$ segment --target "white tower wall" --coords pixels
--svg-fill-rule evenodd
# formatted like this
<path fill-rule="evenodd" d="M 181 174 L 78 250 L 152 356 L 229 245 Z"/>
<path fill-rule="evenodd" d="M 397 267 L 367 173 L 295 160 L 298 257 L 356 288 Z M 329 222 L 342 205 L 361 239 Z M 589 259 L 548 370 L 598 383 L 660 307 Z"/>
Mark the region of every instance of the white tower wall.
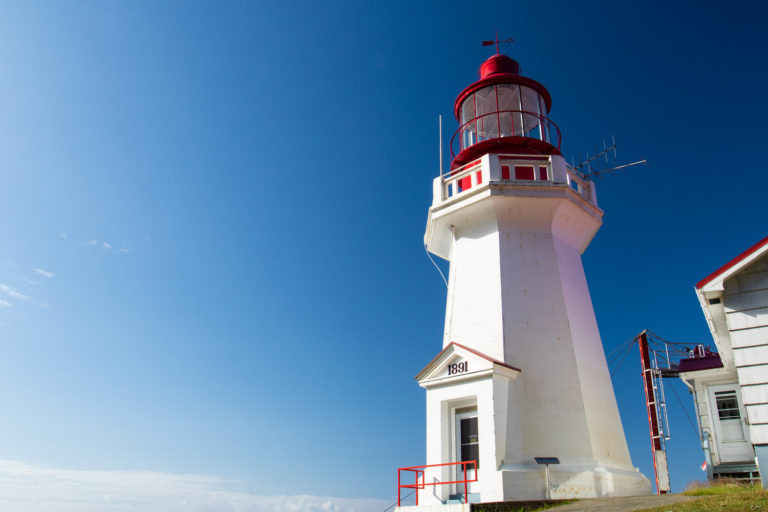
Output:
<path fill-rule="evenodd" d="M 425 240 L 430 250 L 451 261 L 443 349 L 456 342 L 521 371 L 514 380 L 494 379 L 474 396 L 464 381 L 452 383 L 451 378 L 433 382 L 426 377 L 419 382 L 427 389 L 428 465 L 458 460 L 449 450 L 454 442 L 449 395 L 457 392 L 477 405 L 480 434 L 481 466 L 479 477 L 494 471 L 475 487 L 482 501 L 543 498 L 546 492 L 543 467 L 535 465 L 533 457 L 557 456 L 562 464 L 552 467 L 552 497 L 648 494 L 650 482 L 632 466 L 611 383 L 580 256 L 600 226 L 602 213 L 589 199 L 589 189 L 570 187 L 562 158 L 554 155 L 548 162 L 550 180 L 541 181 L 498 180 L 498 155 L 483 156 L 481 175 L 471 189 L 450 196 L 450 183 L 435 189 L 440 195 L 431 208 Z"/>

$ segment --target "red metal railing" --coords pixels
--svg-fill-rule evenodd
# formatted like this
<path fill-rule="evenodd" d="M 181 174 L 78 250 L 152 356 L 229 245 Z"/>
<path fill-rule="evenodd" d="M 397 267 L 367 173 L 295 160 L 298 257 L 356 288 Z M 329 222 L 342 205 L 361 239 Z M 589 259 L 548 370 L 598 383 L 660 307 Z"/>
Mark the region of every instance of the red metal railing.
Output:
<path fill-rule="evenodd" d="M 500 110 L 481 115 L 461 125 L 453 135 L 450 146 L 452 158 L 465 149 L 476 144 L 490 139 L 514 136 L 532 138 L 544 141 L 560 150 L 561 134 L 558 126 L 546 116 L 532 112 L 520 110 Z M 454 149 L 457 136 L 459 136 L 459 145 L 458 152 Z M 531 128 L 526 129 L 527 124 Z"/>
<path fill-rule="evenodd" d="M 467 483 L 477 482 L 477 461 L 464 461 L 458 462 L 398 468 L 398 506 L 401 506 L 401 489 L 415 489 L 415 503 L 418 507 L 418 491 L 428 486 L 439 485 L 460 484 L 464 484 L 464 499 L 466 504 L 468 494 L 467 492 L 468 488 Z M 424 469 L 436 467 L 453 466 L 458 466 L 462 466 L 461 472 L 464 476 L 464 480 L 446 481 L 426 482 L 424 478 L 425 474 Z M 415 482 L 412 484 L 402 484 L 401 471 L 413 472 L 415 477 Z M 474 479 L 467 479 L 467 465 L 471 464 L 474 469 Z"/>

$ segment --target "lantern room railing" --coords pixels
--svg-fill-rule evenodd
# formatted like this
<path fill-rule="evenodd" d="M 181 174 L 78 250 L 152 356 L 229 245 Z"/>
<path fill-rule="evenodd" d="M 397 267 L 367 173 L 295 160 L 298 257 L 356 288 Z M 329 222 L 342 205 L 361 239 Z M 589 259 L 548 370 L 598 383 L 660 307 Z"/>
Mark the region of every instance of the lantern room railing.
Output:
<path fill-rule="evenodd" d="M 454 134 L 451 140 L 451 154 L 452 158 L 465 149 L 483 141 L 505 137 L 521 137 L 532 138 L 546 142 L 560 150 L 561 133 L 556 124 L 545 116 L 537 113 L 520 110 L 502 110 L 481 115 L 461 125 Z M 458 151 L 455 149 L 458 143 Z"/>

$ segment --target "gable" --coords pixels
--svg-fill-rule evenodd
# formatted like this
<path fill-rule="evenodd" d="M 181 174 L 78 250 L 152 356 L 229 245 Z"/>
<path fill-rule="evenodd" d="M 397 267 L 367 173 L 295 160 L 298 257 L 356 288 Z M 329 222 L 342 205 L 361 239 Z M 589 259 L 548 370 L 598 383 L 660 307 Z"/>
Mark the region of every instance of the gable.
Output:
<path fill-rule="evenodd" d="M 447 346 L 415 377 L 421 387 L 449 384 L 460 381 L 497 374 L 510 379 L 516 378 L 520 370 L 463 345 L 453 342 Z"/>

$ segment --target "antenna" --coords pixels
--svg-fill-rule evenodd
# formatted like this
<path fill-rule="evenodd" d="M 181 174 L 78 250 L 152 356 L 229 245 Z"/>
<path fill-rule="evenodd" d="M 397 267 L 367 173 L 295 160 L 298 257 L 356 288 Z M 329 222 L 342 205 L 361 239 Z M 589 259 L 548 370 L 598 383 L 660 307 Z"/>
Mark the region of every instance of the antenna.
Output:
<path fill-rule="evenodd" d="M 642 164 L 647 164 L 647 160 L 644 159 L 639 161 L 620 165 L 604 169 L 593 170 L 592 163 L 603 156 L 607 165 L 609 161 L 608 156 L 610 152 L 613 152 L 613 157 L 616 158 L 616 151 L 617 145 L 613 136 L 611 136 L 612 143 L 609 147 L 603 139 L 603 150 L 590 158 L 588 150 L 586 153 L 586 160 L 577 165 L 572 165 L 573 170 L 579 173 L 584 179 L 592 179 L 602 174 L 611 172 Z"/>

